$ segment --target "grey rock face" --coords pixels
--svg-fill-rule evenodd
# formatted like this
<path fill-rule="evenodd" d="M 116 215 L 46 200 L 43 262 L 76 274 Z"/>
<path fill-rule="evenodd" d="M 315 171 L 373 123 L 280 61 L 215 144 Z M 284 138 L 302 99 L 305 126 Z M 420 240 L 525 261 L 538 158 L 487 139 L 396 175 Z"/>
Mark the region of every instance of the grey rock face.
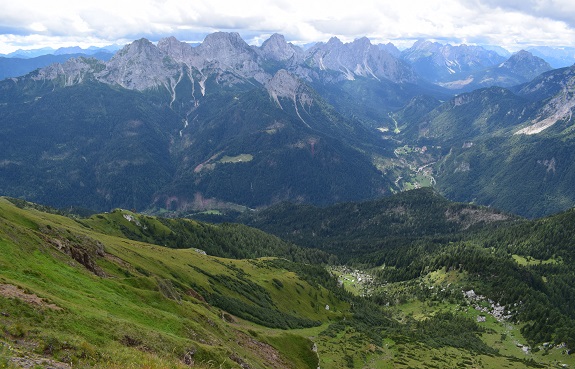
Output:
<path fill-rule="evenodd" d="M 197 54 L 191 46 L 187 43 L 178 41 L 175 37 L 171 37 L 162 39 L 158 42 L 157 46 L 159 50 L 168 55 L 172 58 L 177 62 L 182 63 L 188 63 L 192 61 L 197 58 Z"/>
<path fill-rule="evenodd" d="M 296 99 L 300 101 L 302 105 L 307 106 L 313 102 L 313 98 L 302 82 L 296 77 L 283 69 L 276 73 L 272 79 L 267 83 L 266 87 L 270 94 L 279 105 L 278 98 L 289 98 L 295 101 Z"/>
<path fill-rule="evenodd" d="M 206 69 L 216 71 L 233 72 L 236 76 L 247 79 L 252 78 L 261 83 L 265 83 L 269 79 L 269 75 L 265 73 L 259 64 L 259 59 L 257 53 L 242 39 L 238 33 L 233 33 L 217 32 L 207 36 L 202 44 L 196 48 L 198 55 L 202 61 L 202 70 Z"/>

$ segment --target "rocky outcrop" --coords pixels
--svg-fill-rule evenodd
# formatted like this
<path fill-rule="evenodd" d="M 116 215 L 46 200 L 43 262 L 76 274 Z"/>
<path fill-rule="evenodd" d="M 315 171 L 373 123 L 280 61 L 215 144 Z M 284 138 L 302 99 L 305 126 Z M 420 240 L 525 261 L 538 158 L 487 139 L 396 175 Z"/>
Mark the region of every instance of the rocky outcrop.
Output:
<path fill-rule="evenodd" d="M 82 265 L 91 272 L 100 277 L 106 277 L 105 273 L 100 266 L 96 263 L 96 259 L 101 258 L 105 256 L 104 246 L 98 241 L 86 236 L 78 234 L 72 234 L 49 227 L 41 229 L 42 235 L 47 244 L 61 252 L 69 256 L 74 260 Z"/>
<path fill-rule="evenodd" d="M 277 98 L 288 98 L 294 100 L 299 100 L 302 105 L 306 106 L 310 105 L 313 101 L 311 94 L 298 78 L 283 69 L 276 73 L 272 79 L 266 85 L 268 91 L 274 100 L 279 103 Z"/>

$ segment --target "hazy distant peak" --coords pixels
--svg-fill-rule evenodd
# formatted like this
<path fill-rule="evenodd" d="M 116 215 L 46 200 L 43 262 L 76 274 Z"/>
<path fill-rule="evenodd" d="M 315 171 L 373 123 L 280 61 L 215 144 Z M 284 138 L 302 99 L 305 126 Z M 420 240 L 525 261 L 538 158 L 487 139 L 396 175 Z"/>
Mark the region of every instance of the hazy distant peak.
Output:
<path fill-rule="evenodd" d="M 283 35 L 278 33 L 274 33 L 262 44 L 262 48 L 266 43 L 287 43 L 284 36 Z"/>
<path fill-rule="evenodd" d="M 343 42 L 338 38 L 334 36 L 330 38 L 327 43 L 328 46 L 341 45 L 343 45 Z"/>
<path fill-rule="evenodd" d="M 366 37 L 365 36 L 354 40 L 352 43 L 352 44 L 361 45 L 372 45 L 370 39 Z"/>
<path fill-rule="evenodd" d="M 520 50 L 512 55 L 509 59 L 501 64 L 499 68 L 505 68 L 510 70 L 514 73 L 523 76 L 528 80 L 531 80 L 537 76 L 552 69 L 551 65 L 543 59 L 536 56 L 529 52 L 524 50 Z"/>

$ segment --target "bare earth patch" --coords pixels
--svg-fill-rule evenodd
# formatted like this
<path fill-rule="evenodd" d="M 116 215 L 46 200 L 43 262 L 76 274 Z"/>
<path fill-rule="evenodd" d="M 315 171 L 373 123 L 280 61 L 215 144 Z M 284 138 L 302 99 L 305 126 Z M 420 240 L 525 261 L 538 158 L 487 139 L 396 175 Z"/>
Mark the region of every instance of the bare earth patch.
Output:
<path fill-rule="evenodd" d="M 0 284 L 0 296 L 8 298 L 14 298 L 19 299 L 27 303 L 54 310 L 61 310 L 63 309 L 53 304 L 47 302 L 43 299 L 34 294 L 27 293 L 20 289 L 16 286 L 9 284 Z"/>
<path fill-rule="evenodd" d="M 258 341 L 251 337 L 238 331 L 237 339 L 238 337 L 237 343 L 242 346 L 248 349 L 258 356 L 264 359 L 265 363 L 270 367 L 280 369 L 289 369 L 290 367 L 282 357 L 278 350 L 268 344 Z"/>
<path fill-rule="evenodd" d="M 54 360 L 42 358 L 20 357 L 15 357 L 10 359 L 10 362 L 17 367 L 22 368 L 31 369 L 40 367 L 46 369 L 70 369 L 71 367 L 69 364 L 58 362 Z"/>

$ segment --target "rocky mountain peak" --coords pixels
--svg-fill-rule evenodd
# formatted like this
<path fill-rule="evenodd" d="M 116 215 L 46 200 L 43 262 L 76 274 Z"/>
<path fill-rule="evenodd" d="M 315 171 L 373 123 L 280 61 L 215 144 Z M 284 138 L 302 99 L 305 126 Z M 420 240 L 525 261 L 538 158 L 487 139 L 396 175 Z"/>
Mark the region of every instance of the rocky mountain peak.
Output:
<path fill-rule="evenodd" d="M 439 43 L 430 41 L 428 40 L 418 40 L 407 50 L 426 50 L 437 49 L 441 46 Z"/>
<path fill-rule="evenodd" d="M 206 71 L 210 70 L 220 75 L 219 79 L 223 74 L 231 71 L 234 76 L 228 75 L 226 84 L 234 84 L 243 80 L 252 78 L 261 83 L 265 83 L 270 77 L 265 73 L 260 65 L 258 53 L 243 40 L 238 33 L 217 32 L 207 36 L 202 44 L 192 50 L 197 54 L 199 69 Z"/>
<path fill-rule="evenodd" d="M 132 58 L 136 55 L 150 55 L 157 54 L 159 51 L 155 45 L 145 38 L 141 38 L 141 39 L 133 41 L 132 43 L 128 44 L 118 51 L 111 60 L 121 58 Z"/>
<path fill-rule="evenodd" d="M 268 39 L 263 43 L 260 49 L 264 58 L 269 59 L 280 61 L 285 61 L 290 59 L 294 59 L 294 61 L 299 61 L 303 56 L 303 51 L 298 47 L 286 42 L 284 36 L 279 34 L 275 33 Z"/>
<path fill-rule="evenodd" d="M 500 68 L 505 68 L 516 74 L 523 76 L 528 80 L 532 80 L 537 76 L 552 69 L 551 65 L 541 58 L 538 57 L 525 50 L 522 50 L 512 55 L 507 61 L 501 63 Z"/>
<path fill-rule="evenodd" d="M 117 84 L 128 89 L 143 90 L 163 85 L 171 78 L 180 72 L 181 68 L 179 64 L 172 58 L 146 39 L 143 38 L 125 46 L 107 63 L 106 70 L 99 75 L 101 81 L 112 84 Z"/>
<path fill-rule="evenodd" d="M 147 64 L 148 61 L 152 61 L 163 57 L 163 52 L 147 39 L 142 38 L 125 46 L 112 57 L 108 63 L 108 67 L 113 67 L 123 65 L 128 62 L 132 65 L 137 66 Z"/>
<path fill-rule="evenodd" d="M 450 80 L 452 76 L 461 73 L 466 73 L 475 72 L 497 65 L 506 59 L 493 51 L 487 50 L 478 46 L 470 46 L 463 44 L 458 46 L 454 46 L 449 44 L 443 45 L 439 43 L 425 40 L 418 40 L 411 48 L 404 50 L 401 54 L 401 58 L 409 62 L 421 76 L 433 82 L 438 82 Z"/>
<path fill-rule="evenodd" d="M 282 47 L 288 44 L 283 35 L 277 33 L 273 33 L 267 40 L 263 42 L 261 48 L 264 49 L 273 45 L 278 46 L 282 46 Z"/>

